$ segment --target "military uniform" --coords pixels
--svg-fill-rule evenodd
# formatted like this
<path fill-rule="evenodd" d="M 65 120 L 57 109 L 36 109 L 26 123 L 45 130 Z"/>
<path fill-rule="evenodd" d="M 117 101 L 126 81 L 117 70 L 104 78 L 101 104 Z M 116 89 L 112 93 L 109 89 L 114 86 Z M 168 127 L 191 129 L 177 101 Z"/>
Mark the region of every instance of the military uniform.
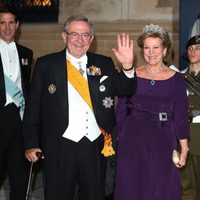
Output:
<path fill-rule="evenodd" d="M 185 74 L 185 80 L 188 87 L 187 88 L 188 97 L 189 103 L 189 111 L 190 130 L 190 134 L 189 149 L 190 149 L 186 165 L 183 169 L 182 167 L 180 174 L 181 174 L 182 199 L 183 200 L 200 200 L 200 71 L 197 75 L 191 74 L 189 74 L 189 68 Z"/>

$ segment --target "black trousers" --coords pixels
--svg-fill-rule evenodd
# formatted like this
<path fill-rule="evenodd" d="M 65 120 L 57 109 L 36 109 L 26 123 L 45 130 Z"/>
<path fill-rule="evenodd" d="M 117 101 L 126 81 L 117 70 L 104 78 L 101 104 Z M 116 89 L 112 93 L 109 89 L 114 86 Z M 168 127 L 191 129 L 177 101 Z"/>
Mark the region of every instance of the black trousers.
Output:
<path fill-rule="evenodd" d="M 8 172 L 10 187 L 10 200 L 24 200 L 26 195 L 27 182 L 28 178 L 28 161 L 26 161 L 24 154 L 22 145 L 21 128 L 22 124 L 19 113 L 19 109 L 14 104 L 10 104 L 5 107 L 0 108 L 0 171 L 1 179 L 6 170 Z"/>
<path fill-rule="evenodd" d="M 44 189 L 45 191 L 45 200 L 73 200 L 74 194 L 78 184 L 79 192 L 79 200 L 104 200 L 105 190 L 105 173 L 106 159 L 101 155 L 101 151 L 103 147 L 103 136 L 101 136 L 93 142 L 90 142 L 87 138 L 83 138 L 82 140 L 77 143 L 64 138 L 58 139 L 52 136 L 48 136 L 46 139 L 45 144 L 43 149 L 45 158 L 43 161 Z"/>

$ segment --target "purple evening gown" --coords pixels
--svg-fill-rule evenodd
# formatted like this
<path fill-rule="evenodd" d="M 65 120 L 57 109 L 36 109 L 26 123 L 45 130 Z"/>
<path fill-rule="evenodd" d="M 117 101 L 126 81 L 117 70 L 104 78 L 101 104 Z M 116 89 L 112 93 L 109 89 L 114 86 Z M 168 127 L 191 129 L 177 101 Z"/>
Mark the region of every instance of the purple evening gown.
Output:
<path fill-rule="evenodd" d="M 178 73 L 166 80 L 160 80 L 153 82 L 151 80 L 137 77 L 137 89 L 135 94 L 131 97 L 120 97 L 119 100 L 116 112 L 119 131 L 118 140 L 117 163 L 115 200 L 181 200 L 181 196 L 179 175 L 179 171 L 172 162 L 172 153 L 173 149 L 177 149 L 177 139 L 182 139 L 189 138 L 188 114 L 188 105 L 184 79 L 180 73 Z M 165 121 L 160 121 L 159 117 L 163 120 L 168 119 Z"/>

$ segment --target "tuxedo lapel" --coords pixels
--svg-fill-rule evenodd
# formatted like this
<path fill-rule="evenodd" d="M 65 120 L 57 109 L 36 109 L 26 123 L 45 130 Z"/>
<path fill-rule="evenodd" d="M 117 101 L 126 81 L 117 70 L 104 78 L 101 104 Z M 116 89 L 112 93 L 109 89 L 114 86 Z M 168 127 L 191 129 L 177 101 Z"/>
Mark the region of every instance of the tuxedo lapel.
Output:
<path fill-rule="evenodd" d="M 5 105 L 6 100 L 5 89 L 4 74 L 2 63 L 1 56 L 0 58 L 0 106 Z"/>
<path fill-rule="evenodd" d="M 88 72 L 87 74 L 88 81 L 89 87 L 90 95 L 92 103 L 94 109 L 94 113 L 96 113 L 98 108 L 100 107 L 96 105 L 99 105 L 99 85 L 100 77 L 102 76 L 96 76 L 88 75 Z M 87 68 L 88 68 L 93 65 L 94 65 L 93 59 L 94 60 L 92 55 L 89 54 L 88 57 L 88 61 Z"/>
<path fill-rule="evenodd" d="M 64 86 L 66 93 L 64 94 L 67 94 L 67 71 L 66 67 L 67 69 L 66 58 L 66 51 L 64 50 L 65 51 L 60 54 L 60 58 L 56 64 L 55 67 L 56 72 L 55 72 L 57 75 L 58 80 L 56 81 L 60 82 L 60 84 Z"/>
<path fill-rule="evenodd" d="M 16 42 L 16 46 L 19 58 L 20 68 L 21 70 L 22 68 L 22 58 L 23 54 L 22 50 L 18 44 Z"/>
<path fill-rule="evenodd" d="M 22 59 L 24 59 L 23 56 L 24 58 L 24 53 L 22 48 L 16 43 L 16 46 L 19 58 L 19 62 L 21 75 L 21 82 L 23 94 L 25 95 L 26 94 L 25 83 L 26 85 L 25 80 L 25 79 L 29 79 L 29 77 L 25 77 L 27 74 L 23 72 L 27 70 L 23 69 L 26 67 L 31 67 L 28 65 L 30 65 L 27 61 L 27 63 L 25 66 L 23 62 L 22 64 Z M 27 58 L 26 58 L 27 60 L 29 59 Z"/>
<path fill-rule="evenodd" d="M 64 49 L 58 56 L 54 62 L 54 72 L 52 73 L 56 74 L 56 81 L 61 87 L 61 89 L 62 93 L 60 97 L 62 100 L 62 102 L 66 102 L 61 105 L 63 105 L 63 109 L 64 111 L 68 110 L 68 87 L 67 72 L 66 55 L 66 49 Z"/>

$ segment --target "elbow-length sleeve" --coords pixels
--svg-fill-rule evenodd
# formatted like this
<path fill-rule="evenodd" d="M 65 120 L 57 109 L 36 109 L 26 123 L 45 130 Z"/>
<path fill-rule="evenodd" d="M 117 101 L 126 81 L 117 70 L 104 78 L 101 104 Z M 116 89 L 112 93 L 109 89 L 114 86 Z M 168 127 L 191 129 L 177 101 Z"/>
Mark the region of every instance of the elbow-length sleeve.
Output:
<path fill-rule="evenodd" d="M 177 79 L 176 86 L 175 102 L 174 107 L 174 118 L 176 130 L 177 138 L 180 139 L 189 139 L 189 129 L 188 110 L 188 100 L 186 92 L 186 86 L 183 75 L 181 74 L 180 73 Z"/>

